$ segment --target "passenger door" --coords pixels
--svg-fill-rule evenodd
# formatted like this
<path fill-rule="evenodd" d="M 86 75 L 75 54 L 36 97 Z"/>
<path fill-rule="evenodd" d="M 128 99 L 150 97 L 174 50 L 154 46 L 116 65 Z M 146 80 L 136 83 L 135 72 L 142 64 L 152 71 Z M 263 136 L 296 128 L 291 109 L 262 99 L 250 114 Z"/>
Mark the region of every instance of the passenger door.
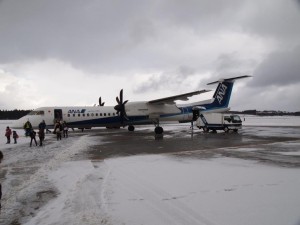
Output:
<path fill-rule="evenodd" d="M 63 119 L 62 109 L 54 109 L 54 121 L 62 121 Z"/>

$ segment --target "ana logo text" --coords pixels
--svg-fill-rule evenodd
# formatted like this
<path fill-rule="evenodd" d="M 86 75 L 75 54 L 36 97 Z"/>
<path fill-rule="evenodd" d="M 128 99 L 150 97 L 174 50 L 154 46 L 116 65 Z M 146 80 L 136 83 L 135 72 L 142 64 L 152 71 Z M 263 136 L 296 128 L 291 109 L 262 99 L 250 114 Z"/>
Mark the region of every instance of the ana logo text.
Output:
<path fill-rule="evenodd" d="M 219 87 L 219 89 L 216 97 L 219 103 L 220 104 L 221 104 L 227 89 L 227 86 L 223 84 L 222 83 Z"/>
<path fill-rule="evenodd" d="M 85 113 L 86 109 L 80 109 L 82 110 L 76 109 L 72 109 L 68 110 L 68 113 Z"/>

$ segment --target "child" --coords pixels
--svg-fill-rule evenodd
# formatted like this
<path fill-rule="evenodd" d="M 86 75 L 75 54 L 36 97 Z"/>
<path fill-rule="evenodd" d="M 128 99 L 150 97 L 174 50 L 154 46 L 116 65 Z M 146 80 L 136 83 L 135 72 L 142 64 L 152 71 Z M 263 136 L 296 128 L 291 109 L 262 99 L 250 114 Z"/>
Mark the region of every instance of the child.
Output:
<path fill-rule="evenodd" d="M 63 125 L 63 136 L 64 138 L 68 138 L 68 127 L 66 122 L 64 120 Z"/>
<path fill-rule="evenodd" d="M 19 138 L 19 137 L 16 131 L 13 131 L 13 134 L 14 144 L 17 144 L 17 138 Z"/>

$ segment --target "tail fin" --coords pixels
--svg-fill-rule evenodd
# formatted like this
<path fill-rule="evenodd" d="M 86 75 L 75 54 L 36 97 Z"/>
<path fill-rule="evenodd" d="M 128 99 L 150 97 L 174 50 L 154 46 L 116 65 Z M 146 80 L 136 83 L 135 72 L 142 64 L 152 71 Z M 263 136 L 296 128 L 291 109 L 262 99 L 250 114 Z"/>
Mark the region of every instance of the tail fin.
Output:
<path fill-rule="evenodd" d="M 252 76 L 246 75 L 242 76 L 225 79 L 221 79 L 218 81 L 213 82 L 206 84 L 209 85 L 219 83 L 217 88 L 213 96 L 214 101 L 210 104 L 208 104 L 205 106 L 207 110 L 217 109 L 222 108 L 228 108 L 229 103 L 232 91 L 233 85 L 235 80 L 245 78 L 250 77 Z"/>

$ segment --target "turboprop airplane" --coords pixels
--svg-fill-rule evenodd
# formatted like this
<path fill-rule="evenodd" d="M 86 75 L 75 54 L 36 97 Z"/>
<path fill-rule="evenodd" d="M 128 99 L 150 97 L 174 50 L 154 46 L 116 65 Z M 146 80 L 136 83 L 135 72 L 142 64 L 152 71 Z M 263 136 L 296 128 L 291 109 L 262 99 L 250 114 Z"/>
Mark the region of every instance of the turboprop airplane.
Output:
<path fill-rule="evenodd" d="M 228 108 L 233 86 L 235 80 L 243 78 L 250 77 L 249 75 L 230 78 L 208 83 L 208 85 L 219 83 L 212 99 L 186 104 L 176 104 L 175 101 L 180 100 L 186 101 L 189 97 L 211 91 L 209 90 L 201 90 L 173 96 L 149 101 L 131 102 L 123 101 L 123 88 L 120 92 L 119 97 L 116 97 L 117 105 L 113 106 L 105 106 L 99 97 L 99 106 L 81 107 L 43 107 L 35 109 L 25 116 L 16 121 L 12 126 L 14 128 L 23 128 L 24 123 L 29 120 L 34 128 L 36 128 L 43 119 L 47 125 L 47 129 L 53 128 L 55 121 L 65 121 L 70 128 L 77 128 L 81 129 L 88 128 L 97 127 L 118 128 L 128 126 L 128 131 L 134 131 L 134 125 L 139 125 L 154 124 L 155 128 L 154 130 L 156 134 L 162 134 L 164 129 L 160 126 L 160 122 L 168 121 L 185 122 L 193 122 L 199 117 L 199 111 L 204 112 L 224 112 L 230 110 Z"/>

